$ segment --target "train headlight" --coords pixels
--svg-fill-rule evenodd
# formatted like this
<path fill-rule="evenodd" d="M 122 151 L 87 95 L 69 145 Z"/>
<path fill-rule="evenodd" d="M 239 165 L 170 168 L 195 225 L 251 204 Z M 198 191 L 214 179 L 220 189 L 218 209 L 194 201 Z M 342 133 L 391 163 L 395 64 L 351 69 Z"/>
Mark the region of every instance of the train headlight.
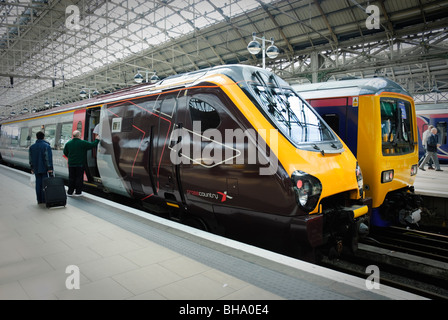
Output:
<path fill-rule="evenodd" d="M 381 173 L 381 183 L 385 183 L 390 182 L 393 180 L 394 176 L 394 170 L 386 170 Z"/>
<path fill-rule="evenodd" d="M 294 171 L 291 178 L 293 184 L 293 188 L 296 195 L 297 202 L 301 208 L 308 212 L 312 211 L 316 206 L 319 200 L 322 190 L 322 186 L 321 182 L 317 178 L 306 173 L 301 171 Z"/>
<path fill-rule="evenodd" d="M 358 163 L 356 165 L 356 177 L 358 185 L 359 194 L 362 198 L 363 194 L 363 178 L 362 171 Z"/>
<path fill-rule="evenodd" d="M 418 165 L 412 165 L 411 170 L 411 176 L 416 175 L 418 170 L 417 167 L 418 169 Z"/>

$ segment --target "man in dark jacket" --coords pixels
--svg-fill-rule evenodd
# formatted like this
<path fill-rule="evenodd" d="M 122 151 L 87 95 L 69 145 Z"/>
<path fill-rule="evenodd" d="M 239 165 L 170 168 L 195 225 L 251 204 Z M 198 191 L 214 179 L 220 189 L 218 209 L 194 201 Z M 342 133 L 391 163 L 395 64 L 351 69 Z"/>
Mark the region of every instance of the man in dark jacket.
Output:
<path fill-rule="evenodd" d="M 36 180 L 36 184 L 35 184 L 37 200 L 38 204 L 45 202 L 45 197 L 42 183 L 44 178 L 48 177 L 48 174 L 53 172 L 52 150 L 48 142 L 44 140 L 45 134 L 39 130 L 36 134 L 37 141 L 29 148 L 29 162 L 31 169 L 31 173 L 35 174 Z"/>
<path fill-rule="evenodd" d="M 428 136 L 427 143 L 427 153 L 423 161 L 419 167 L 420 170 L 425 171 L 424 166 L 429 160 L 430 159 L 432 159 L 436 167 L 436 171 L 442 171 L 438 159 L 437 152 L 437 148 L 441 145 L 438 142 L 437 129 L 432 127 L 431 132 L 432 133 Z"/>
<path fill-rule="evenodd" d="M 87 154 L 86 156 L 87 151 L 97 146 L 99 142 L 98 138 L 94 142 L 90 142 L 80 139 L 81 135 L 80 131 L 76 130 L 73 133 L 73 139 L 66 143 L 63 151 L 64 155 L 68 158 L 69 174 L 69 180 L 67 194 L 69 195 L 73 195 L 73 191 L 78 196 L 82 194 L 83 181 L 84 169 L 84 163 L 86 162 Z"/>

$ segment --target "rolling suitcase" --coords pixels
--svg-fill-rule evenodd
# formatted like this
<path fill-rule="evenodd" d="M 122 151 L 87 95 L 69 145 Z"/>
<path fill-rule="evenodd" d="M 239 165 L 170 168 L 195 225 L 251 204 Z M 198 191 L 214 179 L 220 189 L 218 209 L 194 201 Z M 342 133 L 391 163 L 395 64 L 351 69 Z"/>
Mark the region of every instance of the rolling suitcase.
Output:
<path fill-rule="evenodd" d="M 45 196 L 46 208 L 61 206 L 66 206 L 67 198 L 63 178 L 51 176 L 43 180 L 43 187 Z"/>

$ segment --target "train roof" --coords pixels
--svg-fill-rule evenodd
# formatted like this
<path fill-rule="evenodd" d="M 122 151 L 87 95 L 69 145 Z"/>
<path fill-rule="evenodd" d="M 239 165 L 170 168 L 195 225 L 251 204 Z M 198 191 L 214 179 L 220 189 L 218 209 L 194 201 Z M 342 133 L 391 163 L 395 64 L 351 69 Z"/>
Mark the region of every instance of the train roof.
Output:
<path fill-rule="evenodd" d="M 29 113 L 1 121 L 0 123 L 8 123 L 64 112 L 92 106 L 100 105 L 120 100 L 135 98 L 141 96 L 158 93 L 179 88 L 186 88 L 194 84 L 206 75 L 217 74 L 224 74 L 229 77 L 235 82 L 239 82 L 246 78 L 249 73 L 256 71 L 276 75 L 264 69 L 258 67 L 243 65 L 222 65 L 181 74 L 174 75 L 161 80 L 154 84 L 141 84 L 119 90 L 112 93 L 103 94 L 86 99 L 78 101 L 58 107 L 34 113 Z M 275 77 L 281 86 L 289 86 L 289 84 L 277 76 Z"/>
<path fill-rule="evenodd" d="M 391 92 L 403 94 L 412 97 L 409 92 L 404 89 L 404 88 L 395 82 L 387 78 L 377 77 L 378 78 L 355 79 L 335 81 L 315 83 L 313 84 L 297 84 L 292 86 L 300 95 L 306 99 L 321 98 L 324 91 L 325 91 L 325 97 L 345 97 L 349 96 L 372 95 L 380 94 L 383 92 Z"/>
<path fill-rule="evenodd" d="M 441 103 L 433 104 L 435 103 L 431 104 L 416 104 L 415 106 L 417 115 L 418 114 L 448 114 L 448 103 Z"/>

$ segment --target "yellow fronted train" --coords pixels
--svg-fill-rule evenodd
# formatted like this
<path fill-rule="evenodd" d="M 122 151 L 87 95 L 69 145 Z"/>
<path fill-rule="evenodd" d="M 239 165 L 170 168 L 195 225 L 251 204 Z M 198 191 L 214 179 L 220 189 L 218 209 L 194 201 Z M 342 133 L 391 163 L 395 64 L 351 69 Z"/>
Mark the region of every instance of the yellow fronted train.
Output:
<path fill-rule="evenodd" d="M 1 143 L 0 150 L 3 161 L 19 166 L 28 167 L 28 148 L 34 142 L 36 132 L 42 130 L 53 150 L 56 175 L 68 178 L 67 162 L 62 153 L 63 148 L 75 129 L 80 130 L 84 139 L 91 140 L 95 125 L 99 123 L 101 142 L 96 151 L 88 155 L 86 166 L 86 183 L 132 198 L 153 212 L 175 220 L 235 239 L 293 255 L 324 249 L 347 247 L 352 250 L 356 248 L 359 235 L 367 233 L 370 210 L 369 199 L 363 197 L 363 176 L 354 155 L 322 119 L 287 83 L 271 72 L 256 67 L 234 65 L 216 67 L 167 78 L 155 84 L 145 84 L 40 112 L 27 114 L 1 123 Z"/>
<path fill-rule="evenodd" d="M 418 165 L 418 141 L 417 122 L 414 101 L 411 95 L 398 84 L 386 78 L 371 78 L 336 81 L 301 85 L 293 85 L 294 89 L 307 100 L 347 145 L 357 158 L 363 173 L 366 196 L 372 198 L 372 213 L 371 226 L 383 227 L 393 225 L 414 225 L 420 221 L 423 208 L 423 201 L 420 195 L 414 193 L 414 183 Z"/>

